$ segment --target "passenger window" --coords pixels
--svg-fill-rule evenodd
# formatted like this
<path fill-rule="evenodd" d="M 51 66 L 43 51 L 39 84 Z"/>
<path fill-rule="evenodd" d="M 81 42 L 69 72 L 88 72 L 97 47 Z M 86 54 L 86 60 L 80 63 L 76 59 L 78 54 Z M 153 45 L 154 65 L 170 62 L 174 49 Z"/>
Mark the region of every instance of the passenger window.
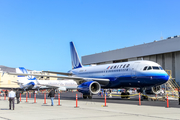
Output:
<path fill-rule="evenodd" d="M 162 70 L 164 69 L 162 67 L 158 67 Z"/>
<path fill-rule="evenodd" d="M 144 70 L 146 70 L 148 66 L 144 67 L 143 71 Z"/>
<path fill-rule="evenodd" d="M 152 68 L 150 65 L 147 70 L 151 70 Z"/>
<path fill-rule="evenodd" d="M 153 68 L 153 70 L 159 70 L 159 67 L 157 66 L 152 66 Z"/>
<path fill-rule="evenodd" d="M 110 69 L 114 68 L 113 67 L 112 65 Z"/>
<path fill-rule="evenodd" d="M 116 67 L 117 66 L 114 66 L 114 70 Z"/>

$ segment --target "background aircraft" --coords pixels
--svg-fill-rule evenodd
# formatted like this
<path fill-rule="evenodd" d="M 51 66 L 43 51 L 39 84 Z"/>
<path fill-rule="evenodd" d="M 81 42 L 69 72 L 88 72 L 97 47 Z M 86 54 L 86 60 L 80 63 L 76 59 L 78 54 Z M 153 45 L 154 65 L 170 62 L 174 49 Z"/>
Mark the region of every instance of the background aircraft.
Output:
<path fill-rule="evenodd" d="M 29 76 L 31 75 L 26 76 L 18 75 L 18 80 L 16 81 L 12 81 L 18 84 L 20 87 L 18 88 L 25 91 L 28 90 L 35 90 L 44 89 L 48 89 L 52 88 L 60 90 L 65 91 L 68 89 L 77 89 L 77 85 L 75 81 L 71 80 L 36 80 L 38 79 L 33 76 Z M 23 67 L 18 67 L 20 68 L 16 68 L 16 73 L 21 74 L 29 74 L 29 72 Z"/>

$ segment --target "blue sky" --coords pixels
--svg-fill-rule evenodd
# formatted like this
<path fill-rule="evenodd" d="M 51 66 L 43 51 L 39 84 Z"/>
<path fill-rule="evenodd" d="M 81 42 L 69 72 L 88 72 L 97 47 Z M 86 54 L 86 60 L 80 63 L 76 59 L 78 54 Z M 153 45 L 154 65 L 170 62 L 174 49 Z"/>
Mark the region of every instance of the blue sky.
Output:
<path fill-rule="evenodd" d="M 69 42 L 73 41 L 80 57 L 86 55 L 117 49 L 150 42 L 161 39 L 161 35 L 165 38 L 176 35 L 180 35 L 180 18 L 179 14 L 180 8 L 179 6 L 180 2 L 179 0 L 113 0 L 48 0 L 0 0 L 0 52 L 1 50 L 0 65 L 3 65 L 11 67 L 18 67 L 22 66 L 32 70 L 49 70 L 66 72 L 71 69 L 71 60 Z"/>

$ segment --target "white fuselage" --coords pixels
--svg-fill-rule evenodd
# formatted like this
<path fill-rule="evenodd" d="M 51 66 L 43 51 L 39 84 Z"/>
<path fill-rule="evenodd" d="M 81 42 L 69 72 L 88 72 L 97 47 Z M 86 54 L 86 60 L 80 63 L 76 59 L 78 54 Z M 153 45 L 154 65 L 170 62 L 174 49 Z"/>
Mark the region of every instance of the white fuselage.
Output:
<path fill-rule="evenodd" d="M 115 87 L 141 87 L 152 86 L 162 84 L 166 82 L 169 78 L 168 74 L 164 71 L 160 65 L 154 62 L 150 61 L 149 61 L 139 60 L 141 61 L 136 61 L 126 62 L 111 64 L 102 65 L 85 67 L 74 69 L 69 72 L 72 72 L 74 75 L 75 76 L 87 78 L 96 78 L 109 79 L 110 81 L 109 85 L 105 86 L 108 87 L 112 88 Z M 145 68 L 146 66 L 146 70 Z"/>

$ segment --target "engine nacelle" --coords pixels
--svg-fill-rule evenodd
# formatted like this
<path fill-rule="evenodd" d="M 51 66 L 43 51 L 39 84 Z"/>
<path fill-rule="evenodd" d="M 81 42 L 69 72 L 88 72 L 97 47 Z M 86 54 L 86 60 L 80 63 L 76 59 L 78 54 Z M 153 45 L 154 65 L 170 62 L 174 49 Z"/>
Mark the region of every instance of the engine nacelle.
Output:
<path fill-rule="evenodd" d="M 149 94 L 160 94 L 162 91 L 161 86 L 154 86 L 152 87 L 146 88 L 146 93 Z"/>
<path fill-rule="evenodd" d="M 60 87 L 56 90 L 62 91 L 66 91 L 67 90 L 66 87 Z"/>
<path fill-rule="evenodd" d="M 35 83 L 34 82 L 31 82 L 27 83 L 27 84 L 23 86 L 23 88 L 28 89 L 32 89 L 35 85 Z"/>
<path fill-rule="evenodd" d="M 31 89 L 40 89 L 41 85 L 36 85 Z"/>
<path fill-rule="evenodd" d="M 101 88 L 100 84 L 98 82 L 94 81 L 87 81 L 89 82 L 85 82 L 81 84 L 77 87 L 77 90 L 85 95 L 96 94 L 98 94 L 100 92 Z"/>
<path fill-rule="evenodd" d="M 152 92 L 155 94 L 159 94 L 162 90 L 161 91 L 161 86 L 155 86 L 151 88 Z"/>

